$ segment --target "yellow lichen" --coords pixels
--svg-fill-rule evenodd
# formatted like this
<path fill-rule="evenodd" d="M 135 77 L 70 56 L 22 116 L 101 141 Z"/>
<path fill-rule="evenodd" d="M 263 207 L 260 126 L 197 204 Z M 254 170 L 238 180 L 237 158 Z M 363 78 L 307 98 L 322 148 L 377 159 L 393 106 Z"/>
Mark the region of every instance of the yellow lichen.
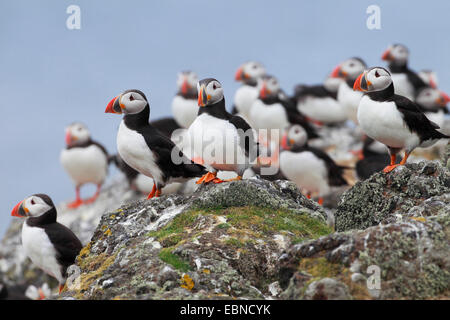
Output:
<path fill-rule="evenodd" d="M 184 274 L 181 279 L 181 287 L 186 289 L 190 291 L 193 289 L 194 285 L 195 285 L 193 280 L 188 274 Z"/>
<path fill-rule="evenodd" d="M 111 230 L 109 228 L 103 233 L 107 236 L 110 236 L 111 234 Z"/>
<path fill-rule="evenodd" d="M 423 217 L 411 217 L 411 219 L 419 222 L 426 222 L 426 219 Z"/>
<path fill-rule="evenodd" d="M 203 271 L 203 273 L 208 274 L 210 274 L 211 271 L 208 269 L 204 268 Z"/>

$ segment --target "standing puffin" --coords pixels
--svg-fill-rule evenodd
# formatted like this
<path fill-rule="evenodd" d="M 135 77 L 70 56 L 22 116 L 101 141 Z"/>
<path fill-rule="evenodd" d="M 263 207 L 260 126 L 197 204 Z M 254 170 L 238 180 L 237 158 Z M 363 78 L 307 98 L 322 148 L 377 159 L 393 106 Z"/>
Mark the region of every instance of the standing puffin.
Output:
<path fill-rule="evenodd" d="M 197 182 L 198 184 L 212 181 L 216 183 L 223 182 L 217 178 L 217 170 L 229 171 L 233 171 L 237 173 L 237 177 L 226 181 L 241 180 L 246 169 L 252 166 L 252 165 L 259 155 L 259 146 L 255 139 L 253 130 L 250 126 L 242 117 L 230 114 L 226 111 L 224 94 L 222 86 L 218 80 L 211 78 L 202 79 L 198 84 L 198 97 L 199 113 L 196 119 L 189 128 L 188 132 L 191 143 L 191 148 L 195 154 L 200 155 L 206 165 L 210 167 L 210 171 Z"/>
<path fill-rule="evenodd" d="M 255 129 L 277 130 L 281 133 L 288 127 L 292 124 L 299 124 L 305 129 L 310 139 L 319 137 L 315 129 L 307 120 L 304 115 L 299 112 L 294 104 L 283 94 L 278 81 L 274 76 L 266 75 L 259 79 L 258 90 L 259 88 L 259 94 L 258 98 L 253 104 L 250 113 L 250 119 Z M 281 141 L 281 134 L 279 135 Z"/>
<path fill-rule="evenodd" d="M 13 209 L 11 215 L 17 217 L 26 218 L 22 228 L 22 245 L 26 254 L 32 261 L 36 265 L 46 273 L 57 279 L 59 286 L 59 292 L 61 293 L 67 278 L 67 270 L 69 266 L 75 263 L 75 259 L 82 248 L 81 242 L 72 231 L 63 225 L 57 222 L 57 211 L 50 197 L 44 194 L 35 194 L 18 203 Z"/>
<path fill-rule="evenodd" d="M 288 179 L 292 181 L 301 189 L 305 190 L 308 198 L 310 198 L 312 193 L 316 193 L 319 198 L 318 203 L 323 204 L 323 197 L 330 193 L 330 186 L 337 186 L 348 185 L 342 175 L 345 168 L 338 165 L 323 151 L 319 149 L 311 147 L 307 145 L 307 132 L 299 125 L 292 125 L 286 132 L 283 138 L 283 149 L 280 154 L 280 169 L 283 175 Z"/>
<path fill-rule="evenodd" d="M 419 89 L 415 101 L 424 113 L 429 120 L 435 123 L 441 128 L 444 124 L 445 118 L 445 114 L 449 113 L 447 106 L 448 102 L 450 102 L 450 97 L 436 88 L 430 87 L 424 87 L 426 88 Z"/>
<path fill-rule="evenodd" d="M 346 81 L 342 81 L 339 87 L 337 95 L 337 99 L 339 103 L 346 113 L 348 119 L 352 121 L 356 124 L 358 124 L 357 115 L 357 110 L 362 94 L 358 92 L 353 91 L 353 85 L 355 80 L 364 70 L 367 66 L 363 60 L 357 57 L 353 57 L 344 61 L 337 66 L 332 72 L 331 77 L 342 78 Z"/>
<path fill-rule="evenodd" d="M 258 95 L 257 82 L 259 78 L 266 74 L 266 71 L 264 67 L 261 63 L 253 61 L 249 61 L 241 65 L 236 72 L 235 77 L 236 81 L 242 82 L 242 86 L 237 90 L 234 97 L 234 101 L 233 114 L 237 113 L 245 119 L 249 121 L 249 115 L 253 102 L 257 99 Z"/>
<path fill-rule="evenodd" d="M 360 75 L 356 80 L 354 84 L 354 90 L 361 91 L 365 93 L 358 108 L 358 119 L 361 127 L 366 134 L 372 138 L 384 144 L 388 147 L 391 158 L 391 163 L 383 170 L 386 174 L 398 166 L 405 164 L 411 152 L 417 147 L 428 147 L 432 145 L 440 139 L 450 138 L 438 131 L 439 127 L 428 119 L 420 109 L 418 105 L 407 98 L 394 93 L 394 85 L 390 74 L 386 69 L 379 67 L 373 67 Z M 401 149 L 405 149 L 405 156 L 399 164 L 396 163 L 396 155 Z"/>
<path fill-rule="evenodd" d="M 396 94 L 403 96 L 413 101 L 418 91 L 418 90 L 427 86 L 427 83 L 416 73 L 408 68 L 409 51 L 407 47 L 401 44 L 393 44 L 386 49 L 382 56 L 382 60 L 388 61 L 389 63 L 388 67 L 390 71 L 392 80 L 394 84 Z"/>
<path fill-rule="evenodd" d="M 176 95 L 172 101 L 172 112 L 175 119 L 179 126 L 183 128 L 188 128 L 196 118 L 198 113 L 197 96 L 197 91 L 196 86 L 198 81 L 198 77 L 196 73 L 191 71 L 184 71 L 178 74 L 177 83 L 178 91 Z"/>
<path fill-rule="evenodd" d="M 314 122 L 327 125 L 344 122 L 347 118 L 347 114 L 337 100 L 337 93 L 341 80 L 340 78 L 332 77 L 330 76 L 320 85 L 309 86 L 305 85 L 297 85 L 294 89 L 294 95 L 292 98 L 297 107 L 297 110 L 302 113 Z"/>
<path fill-rule="evenodd" d="M 117 146 L 119 155 L 130 167 L 154 180 L 154 185 L 152 190 L 148 196 L 148 199 L 161 196 L 161 190 L 167 183 L 174 182 L 181 182 L 192 178 L 200 177 L 208 172 L 205 169 L 202 165 L 196 164 L 186 157 L 170 139 L 163 135 L 148 122 L 150 111 L 149 104 L 144 94 L 140 90 L 131 89 L 124 92 L 110 101 L 106 108 L 105 113 L 125 114 L 119 128 L 117 135 Z"/>
<path fill-rule="evenodd" d="M 66 129 L 66 148 L 61 152 L 60 159 L 61 164 L 68 173 L 76 187 L 76 200 L 68 205 L 69 208 L 76 208 L 85 203 L 91 203 L 95 201 L 99 195 L 101 187 L 107 177 L 108 171 L 108 165 L 109 159 L 106 149 L 100 144 L 92 140 L 89 131 L 86 126 L 78 122 L 69 125 Z M 97 185 L 97 190 L 93 197 L 83 201 L 80 196 L 80 190 L 81 186 L 88 183 L 93 183 Z"/>

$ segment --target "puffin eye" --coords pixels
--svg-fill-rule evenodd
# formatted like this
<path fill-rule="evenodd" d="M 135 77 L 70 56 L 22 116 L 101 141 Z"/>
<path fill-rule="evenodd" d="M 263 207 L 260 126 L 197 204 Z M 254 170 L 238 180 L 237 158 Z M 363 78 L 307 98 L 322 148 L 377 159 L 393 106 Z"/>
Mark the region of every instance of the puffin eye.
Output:
<path fill-rule="evenodd" d="M 213 89 L 216 90 L 217 88 L 216 84 L 214 82 L 213 87 Z"/>
<path fill-rule="evenodd" d="M 380 75 L 376 69 L 375 74 L 376 79 L 377 78 L 381 76 Z"/>
<path fill-rule="evenodd" d="M 350 63 L 349 66 L 352 67 L 354 66 L 354 63 Z"/>
<path fill-rule="evenodd" d="M 31 199 L 31 205 L 35 205 L 35 203 L 34 199 Z"/>
<path fill-rule="evenodd" d="M 132 94 L 131 94 L 129 99 L 130 101 L 134 101 L 135 100 Z"/>

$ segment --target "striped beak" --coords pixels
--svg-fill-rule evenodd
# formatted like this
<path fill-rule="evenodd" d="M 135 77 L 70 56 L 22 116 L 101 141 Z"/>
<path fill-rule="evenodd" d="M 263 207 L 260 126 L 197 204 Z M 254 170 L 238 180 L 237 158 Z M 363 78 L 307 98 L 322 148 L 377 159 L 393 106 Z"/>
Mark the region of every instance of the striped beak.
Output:
<path fill-rule="evenodd" d="M 366 80 L 366 74 L 364 71 L 355 81 L 354 83 L 353 90 L 357 91 L 361 91 L 363 92 L 368 91 L 368 87 L 372 84 L 370 82 Z"/>
<path fill-rule="evenodd" d="M 243 67 L 240 67 L 236 72 L 235 76 L 235 80 L 238 81 L 244 81 L 242 80 L 247 79 L 250 77 L 243 71 Z"/>
<path fill-rule="evenodd" d="M 390 49 L 387 49 L 382 55 L 381 59 L 386 61 L 390 61 L 392 60 L 392 56 L 390 52 Z"/>
<path fill-rule="evenodd" d="M 28 209 L 23 205 L 23 201 L 21 201 L 14 207 L 11 213 L 11 216 L 20 217 L 22 218 L 27 217 Z"/>
<path fill-rule="evenodd" d="M 206 94 L 206 90 L 204 85 L 201 85 L 198 92 L 198 106 L 201 107 L 205 107 L 207 104 L 210 97 Z"/>
<path fill-rule="evenodd" d="M 335 78 L 342 78 L 346 77 L 347 74 L 344 72 L 342 70 L 340 65 L 336 66 L 338 67 L 335 67 L 330 75 L 330 77 Z"/>
<path fill-rule="evenodd" d="M 105 110 L 105 113 L 122 114 L 122 111 L 123 107 L 120 103 L 121 94 L 111 100 L 108 104 Z"/>

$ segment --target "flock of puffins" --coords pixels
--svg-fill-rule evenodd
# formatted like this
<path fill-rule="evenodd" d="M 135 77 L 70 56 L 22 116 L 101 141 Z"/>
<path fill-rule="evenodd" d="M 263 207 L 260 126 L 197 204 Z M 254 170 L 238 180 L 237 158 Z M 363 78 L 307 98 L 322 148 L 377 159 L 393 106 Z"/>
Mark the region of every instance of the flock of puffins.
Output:
<path fill-rule="evenodd" d="M 315 195 L 320 205 L 333 186 L 347 185 L 343 172 L 352 168 L 338 165 L 325 150 L 308 145 L 309 141 L 320 137 L 322 127 L 331 129 L 349 125 L 362 130 L 363 149 L 358 152 L 359 160 L 356 164 L 357 177 L 362 180 L 379 171 L 388 173 L 405 164 L 412 151 L 418 147 L 429 147 L 438 141 L 450 137 L 437 130 L 443 125 L 450 97 L 439 90 L 436 74 L 431 71 L 413 72 L 408 66 L 409 51 L 403 44 L 390 45 L 381 57 L 388 62 L 388 68 L 367 66 L 363 60 L 355 57 L 343 61 L 329 74 L 322 85 L 297 85 L 292 96 L 285 95 L 276 77 L 267 74 L 263 65 L 253 61 L 243 63 L 236 72 L 235 79 L 243 84 L 235 93 L 233 110 L 230 114 L 226 109 L 223 87 L 217 79 L 209 78 L 198 81 L 197 75 L 191 71 L 180 72 L 177 82 L 178 91 L 172 102 L 173 117 L 149 122 L 150 106 L 144 92 L 134 89 L 124 91 L 108 103 L 105 112 L 124 115 L 117 134 L 117 155 L 110 156 L 102 145 L 92 139 L 86 126 L 77 121 L 66 128 L 66 148 L 62 151 L 60 161 L 76 186 L 76 199 L 67 206 L 72 209 L 95 202 L 108 173 L 108 166 L 112 161 L 124 173 L 132 189 L 149 194 L 147 199 L 160 197 L 164 186 L 194 180 L 193 185 L 222 183 L 241 179 L 246 171 L 267 180 L 284 179 L 293 181 L 306 196 Z M 60 294 L 66 281 L 68 267 L 73 264 L 82 247 L 81 242 L 70 229 L 57 222 L 57 211 L 50 197 L 44 194 L 35 194 L 16 204 L 11 216 L 26 218 L 22 231 L 22 244 L 26 254 L 34 264 L 59 281 Z M 80 187 L 88 183 L 97 184 L 97 191 L 91 198 L 82 200 L 80 196 Z M 234 178 L 220 179 L 219 172 L 234 172 Z M 264 174 L 263 169 L 268 166 L 276 166 L 275 174 Z M 399 162 L 396 155 L 404 149 L 404 157 Z M 218 161 L 216 154 L 224 154 L 222 161 Z M 264 136 L 261 132 L 276 132 Z M 173 161 L 174 154 L 181 161 Z M 211 149 L 205 153 L 205 146 Z"/>

